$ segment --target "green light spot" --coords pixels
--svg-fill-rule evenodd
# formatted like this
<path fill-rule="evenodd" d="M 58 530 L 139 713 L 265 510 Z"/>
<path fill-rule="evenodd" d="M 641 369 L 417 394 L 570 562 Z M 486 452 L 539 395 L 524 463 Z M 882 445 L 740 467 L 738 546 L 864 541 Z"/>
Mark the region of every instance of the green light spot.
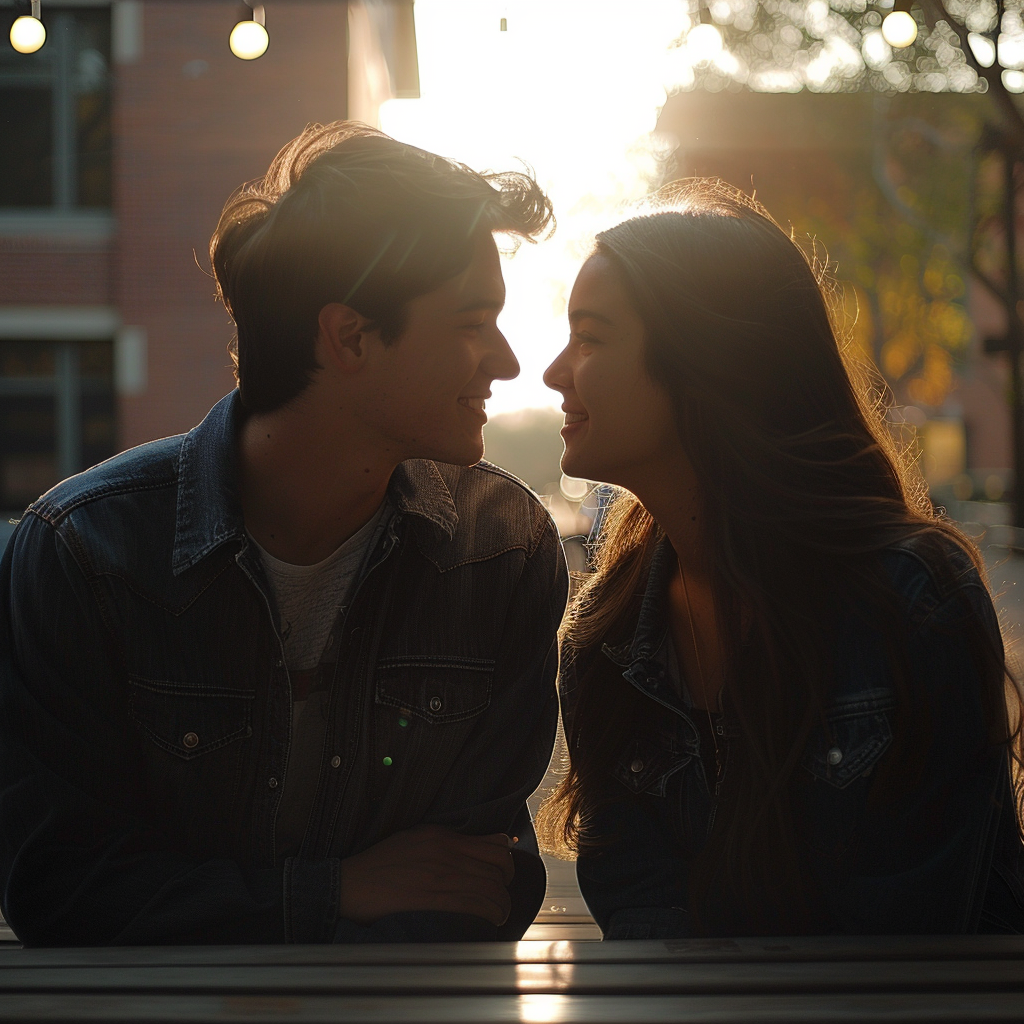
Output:
<path fill-rule="evenodd" d="M 383 759 L 383 764 L 386 766 L 391 766 L 393 762 L 391 757 L 385 756 Z"/>
<path fill-rule="evenodd" d="M 398 722 L 399 726 L 404 728 L 408 726 L 409 723 L 407 719 L 403 717 L 404 718 L 399 718 Z"/>

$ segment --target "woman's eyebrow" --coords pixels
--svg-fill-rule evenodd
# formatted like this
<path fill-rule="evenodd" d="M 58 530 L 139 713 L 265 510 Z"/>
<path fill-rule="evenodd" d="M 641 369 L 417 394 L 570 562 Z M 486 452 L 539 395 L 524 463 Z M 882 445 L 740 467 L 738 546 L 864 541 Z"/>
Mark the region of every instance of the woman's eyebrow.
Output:
<path fill-rule="evenodd" d="M 576 309 L 569 312 L 568 317 L 571 325 L 575 325 L 578 322 L 585 319 L 593 319 L 608 326 L 615 327 L 613 321 L 603 314 L 595 311 L 584 309 Z"/>

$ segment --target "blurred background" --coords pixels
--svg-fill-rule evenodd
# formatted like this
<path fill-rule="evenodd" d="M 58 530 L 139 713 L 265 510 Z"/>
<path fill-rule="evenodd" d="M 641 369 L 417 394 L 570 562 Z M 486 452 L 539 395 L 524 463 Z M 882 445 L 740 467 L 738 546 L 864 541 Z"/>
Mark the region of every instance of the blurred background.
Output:
<path fill-rule="evenodd" d="M 593 236 L 666 180 L 693 175 L 719 176 L 755 194 L 800 243 L 832 263 L 849 343 L 877 367 L 886 384 L 891 430 L 918 449 L 931 493 L 984 546 L 1007 632 L 1017 631 L 1024 613 L 1024 425 L 1020 381 L 1022 325 L 1017 250 L 1024 141 L 1024 0 L 477 0 L 276 0 L 257 7 L 230 0 L 0 0 L 0 549 L 26 505 L 59 480 L 128 447 L 191 428 L 233 384 L 226 348 L 233 331 L 208 274 L 207 242 L 225 198 L 243 181 L 261 176 L 277 149 L 310 122 L 352 117 L 483 170 L 530 166 L 554 200 L 559 226 L 552 240 L 522 246 L 504 262 L 510 300 L 500 322 L 523 366 L 518 380 L 497 383 L 488 406 L 487 457 L 517 474 L 545 497 L 565 537 L 586 531 L 588 483 L 560 475 L 559 396 L 543 387 L 540 374 L 566 341 L 565 299 Z M 552 913 L 591 929 L 569 883 L 554 879 Z"/>
<path fill-rule="evenodd" d="M 933 497 L 1002 557 L 1024 545 L 1015 466 L 1024 456 L 1016 239 L 1020 164 L 1024 161 L 1024 0 L 646 0 L 633 6 L 607 0 L 291 0 L 253 7 L 233 0 L 42 0 L 34 20 L 31 0 L 0 1 L 0 545 L 27 503 L 60 479 L 132 445 L 189 429 L 233 385 L 226 349 L 232 326 L 214 299 L 206 248 L 222 202 L 239 183 L 260 175 L 277 149 L 310 122 L 353 117 L 484 170 L 530 165 L 554 200 L 560 227 L 550 241 L 521 247 L 505 261 L 510 300 L 500 322 L 523 364 L 518 380 L 498 383 L 489 406 L 488 455 L 546 496 L 566 536 L 587 528 L 577 504 L 588 488 L 560 477 L 559 396 L 543 387 L 540 373 L 564 343 L 566 294 L 593 235 L 666 180 L 695 174 L 719 176 L 756 194 L 801 243 L 832 261 L 851 344 L 879 368 L 892 394 L 891 427 L 919 449 Z"/>

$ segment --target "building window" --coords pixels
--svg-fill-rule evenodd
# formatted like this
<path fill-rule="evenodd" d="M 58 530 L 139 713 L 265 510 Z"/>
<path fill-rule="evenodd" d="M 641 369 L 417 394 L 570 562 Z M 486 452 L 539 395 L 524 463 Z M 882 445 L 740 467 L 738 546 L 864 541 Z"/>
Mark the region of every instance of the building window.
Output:
<path fill-rule="evenodd" d="M 28 504 L 60 480 L 115 454 L 115 403 L 112 341 L 28 341 L 0 340 L 0 510 L 18 515 Z"/>
<path fill-rule="evenodd" d="M 64 8 L 46 3 L 42 15 L 48 38 L 42 48 L 34 54 L 21 54 L 5 43 L 14 19 L 24 12 L 19 6 L 0 6 L 0 122 L 5 143 L 0 148 L 0 208 L 109 208 L 111 204 L 111 18 L 109 6 Z"/>

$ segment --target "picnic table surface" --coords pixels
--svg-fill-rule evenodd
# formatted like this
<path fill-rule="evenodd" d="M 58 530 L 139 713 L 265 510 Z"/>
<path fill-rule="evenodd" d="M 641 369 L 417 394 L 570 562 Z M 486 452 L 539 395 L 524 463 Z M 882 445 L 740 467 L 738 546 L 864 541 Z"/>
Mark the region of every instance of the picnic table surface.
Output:
<path fill-rule="evenodd" d="M 1024 1021 L 1024 936 L 893 936 L 607 942 L 561 940 L 458 944 L 300 946 L 104 947 L 24 950 L 15 943 L 0 944 L 0 1021 L 220 1022 L 225 1021 L 344 1021 L 350 1024 L 472 1024 L 505 1021 L 642 1024 L 697 1022 Z"/>

